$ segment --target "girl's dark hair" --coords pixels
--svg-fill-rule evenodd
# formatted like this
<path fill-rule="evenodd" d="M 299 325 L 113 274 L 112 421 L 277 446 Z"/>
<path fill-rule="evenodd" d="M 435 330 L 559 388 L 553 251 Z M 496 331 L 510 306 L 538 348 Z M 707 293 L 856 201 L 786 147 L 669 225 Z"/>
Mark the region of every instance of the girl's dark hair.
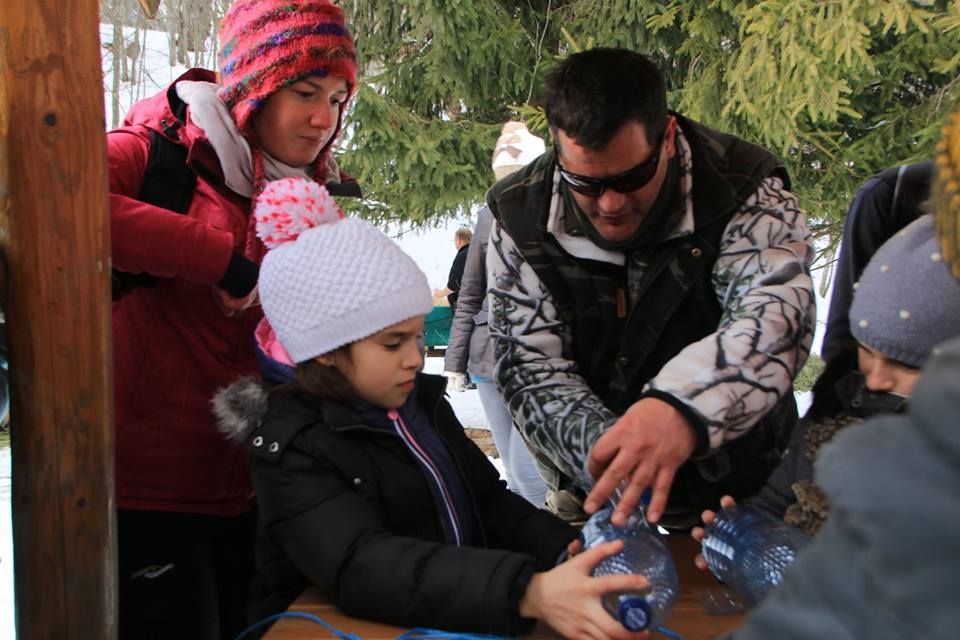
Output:
<path fill-rule="evenodd" d="M 643 55 L 626 49 L 597 48 L 570 55 L 545 79 L 547 91 L 545 109 L 548 124 L 555 139 L 557 129 L 561 130 L 579 145 L 594 150 L 603 149 L 624 125 L 636 121 L 643 125 L 649 144 L 655 145 L 666 129 L 667 111 L 665 83 L 659 70 L 653 62 Z"/>
<path fill-rule="evenodd" d="M 297 364 L 296 371 L 297 381 L 296 386 L 311 393 L 318 395 L 324 399 L 343 404 L 347 404 L 353 400 L 355 393 L 353 386 L 340 370 L 335 366 L 323 364 L 315 359 Z M 349 363 L 351 359 L 349 343 L 337 349 L 329 354 L 335 361 L 339 360 Z"/>

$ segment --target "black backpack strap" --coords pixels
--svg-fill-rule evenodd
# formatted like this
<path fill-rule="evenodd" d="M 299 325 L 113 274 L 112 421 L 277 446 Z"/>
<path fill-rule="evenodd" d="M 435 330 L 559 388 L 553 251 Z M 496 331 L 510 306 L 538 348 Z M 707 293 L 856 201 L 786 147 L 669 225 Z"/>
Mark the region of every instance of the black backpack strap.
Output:
<path fill-rule="evenodd" d="M 196 175 L 187 163 L 187 149 L 172 141 L 160 132 L 153 130 L 150 133 L 150 150 L 138 200 L 183 214 L 189 210 L 196 185 Z"/>
<path fill-rule="evenodd" d="M 176 142 L 179 138 L 178 130 L 184 124 L 186 116 L 186 105 L 176 93 L 172 85 L 168 93 L 168 99 L 176 119 L 172 121 L 162 120 L 163 132 L 151 130 L 148 156 L 138 200 L 182 214 L 188 212 L 196 186 L 196 175 L 187 162 L 188 150 Z M 135 288 L 156 285 L 157 278 L 147 273 L 129 273 L 112 268 L 112 298 L 116 300 L 125 293 Z"/>
<path fill-rule="evenodd" d="M 175 117 L 173 121 L 165 119 L 160 122 L 163 131 L 151 130 L 149 154 L 138 199 L 144 202 L 165 208 L 178 213 L 186 213 L 189 208 L 196 185 L 196 175 L 187 162 L 188 150 L 179 144 L 179 129 L 185 124 L 187 105 L 177 94 L 173 84 L 167 91 L 168 102 Z"/>

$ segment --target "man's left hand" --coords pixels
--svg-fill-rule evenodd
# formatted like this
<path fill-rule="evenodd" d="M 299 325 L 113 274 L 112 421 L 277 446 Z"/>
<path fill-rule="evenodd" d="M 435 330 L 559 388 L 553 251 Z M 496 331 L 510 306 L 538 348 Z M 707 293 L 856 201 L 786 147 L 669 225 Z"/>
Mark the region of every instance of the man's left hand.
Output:
<path fill-rule="evenodd" d="M 585 501 L 584 508 L 587 513 L 593 513 L 610 499 L 616 489 L 622 485 L 622 493 L 610 521 L 618 525 L 624 524 L 648 487 L 652 488 L 652 496 L 646 515 L 650 522 L 658 521 L 665 507 L 676 470 L 690 457 L 696 447 L 696 436 L 693 429 L 681 413 L 668 403 L 653 397 L 642 399 L 632 405 L 617 422 L 598 438 L 591 451 L 588 466 L 591 476 L 598 479 Z"/>

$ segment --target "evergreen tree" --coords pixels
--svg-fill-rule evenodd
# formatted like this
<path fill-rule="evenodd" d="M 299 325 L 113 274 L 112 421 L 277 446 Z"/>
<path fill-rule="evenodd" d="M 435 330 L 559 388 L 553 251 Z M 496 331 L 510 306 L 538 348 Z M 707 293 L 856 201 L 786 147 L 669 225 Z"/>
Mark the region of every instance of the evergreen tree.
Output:
<path fill-rule="evenodd" d="M 960 0 L 414 0 L 403 2 L 340 0 L 358 45 L 362 77 L 338 154 L 345 169 L 359 178 L 368 197 L 354 208 L 375 221 L 432 224 L 450 216 L 462 216 L 480 203 L 493 178 L 488 162 L 502 122 L 519 115 L 537 132 L 548 137 L 541 108 L 544 75 L 564 56 L 583 47 L 622 45 L 652 56 L 667 77 L 670 107 L 706 124 L 767 146 L 783 156 L 794 180 L 793 188 L 819 232 L 834 234 L 856 187 L 872 174 L 890 165 L 932 156 L 941 121 L 960 97 Z M 171 15 L 187 15 L 199 0 L 164 0 L 159 12 L 169 29 L 177 29 Z M 215 13 L 227 2 L 213 3 Z"/>

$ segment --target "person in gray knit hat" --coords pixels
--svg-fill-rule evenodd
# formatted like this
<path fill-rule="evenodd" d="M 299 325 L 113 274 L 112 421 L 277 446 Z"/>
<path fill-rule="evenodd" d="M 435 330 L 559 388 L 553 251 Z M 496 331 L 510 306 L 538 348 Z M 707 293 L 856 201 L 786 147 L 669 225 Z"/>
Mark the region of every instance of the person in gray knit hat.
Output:
<path fill-rule="evenodd" d="M 295 377 L 272 386 L 253 380 L 240 381 L 219 393 L 214 406 L 222 433 L 245 445 L 258 502 L 257 579 L 250 610 L 259 627 L 266 625 L 312 583 L 328 594 L 348 614 L 408 627 L 423 626 L 514 636 L 528 633 L 538 617 L 567 637 L 591 637 L 624 640 L 635 638 L 599 605 L 602 593 L 647 588 L 643 576 L 590 576 L 593 565 L 622 547 L 617 543 L 585 551 L 555 567 L 556 558 L 577 538 L 577 530 L 509 491 L 490 462 L 466 434 L 444 396 L 445 378 L 420 372 L 424 355 L 418 342 L 432 301 L 426 277 L 394 242 L 364 220 L 345 218 L 323 187 L 308 180 L 288 179 L 269 183 L 254 208 L 258 234 L 269 249 L 260 269 L 259 289 L 265 317 L 272 331 L 258 330 L 257 339 L 264 357 L 285 363 Z"/>
<path fill-rule="evenodd" d="M 864 375 L 886 376 L 881 361 L 908 371 L 916 377 L 917 370 L 923 367 L 936 345 L 957 334 L 960 315 L 960 284 L 953 277 L 944 259 L 936 236 L 933 215 L 925 215 L 896 234 L 879 249 L 864 271 L 856 287 L 850 311 L 851 332 L 860 344 L 860 365 Z M 877 385 L 895 383 L 891 380 L 877 380 Z M 893 389 L 903 395 L 909 395 L 909 391 Z M 869 365 L 863 364 L 866 355 Z"/>
<path fill-rule="evenodd" d="M 829 504 L 825 494 L 813 479 L 814 464 L 822 446 L 831 441 L 842 430 L 873 416 L 904 412 L 920 374 L 920 370 L 937 350 L 938 345 L 960 334 L 960 282 L 953 277 L 941 252 L 932 215 L 924 215 L 893 236 L 877 250 L 856 285 L 849 315 L 851 332 L 858 342 L 858 371 L 852 371 L 836 383 L 832 399 L 822 404 L 839 408 L 831 415 L 807 415 L 794 431 L 790 444 L 781 462 L 758 495 L 747 500 L 811 534 L 817 533 L 828 518 Z M 728 508 L 735 502 L 726 496 L 720 505 Z M 713 520 L 713 511 L 702 514 L 705 522 Z M 703 529 L 696 528 L 693 537 L 703 539 Z M 701 557 L 697 565 L 704 567 Z"/>
<path fill-rule="evenodd" d="M 862 427 L 843 431 L 817 458 L 816 477 L 833 506 L 829 522 L 804 550 L 778 586 L 753 610 L 742 627 L 723 640 L 813 640 L 841 638 L 954 640 L 960 623 L 956 592 L 957 564 L 960 554 L 960 501 L 956 500 L 960 477 L 960 338 L 956 337 L 934 347 L 912 392 L 909 412 L 872 419 Z M 940 246 L 933 251 L 960 276 L 960 115 L 959 108 L 945 121 L 935 160 L 937 175 L 931 190 L 931 208 L 935 213 Z M 932 267 L 924 264 L 908 284 L 937 305 L 930 310 L 956 326 L 957 288 L 944 289 L 929 277 Z M 897 305 L 897 316 L 902 308 L 915 316 L 913 308 Z"/>

